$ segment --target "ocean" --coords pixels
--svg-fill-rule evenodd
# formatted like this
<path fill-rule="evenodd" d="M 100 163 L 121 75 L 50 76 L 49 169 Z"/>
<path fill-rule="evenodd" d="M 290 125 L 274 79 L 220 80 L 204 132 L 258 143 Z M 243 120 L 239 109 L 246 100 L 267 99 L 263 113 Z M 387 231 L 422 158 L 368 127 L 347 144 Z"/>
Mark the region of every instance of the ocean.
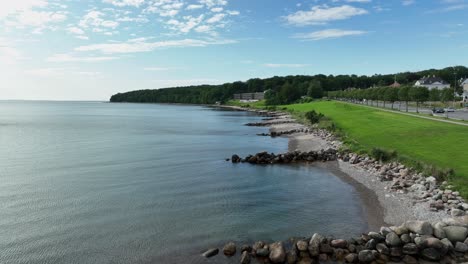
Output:
<path fill-rule="evenodd" d="M 229 111 L 200 106 L 145 104 L 114 104 L 102 102 L 62 102 L 0 101 L 0 263 L 239 263 L 236 258 L 228 259 L 220 255 L 208 260 L 202 258 L 199 252 L 211 247 L 221 247 L 228 241 L 244 242 L 282 240 L 295 236 L 311 236 L 314 232 L 347 237 L 366 230 L 368 225 L 359 193 L 348 183 L 325 168 L 311 165 L 258 166 L 247 164 L 233 164 L 224 160 L 234 154 L 245 155 L 265 151 L 278 153 L 287 151 L 288 142 L 286 138 L 258 137 L 257 133 L 267 132 L 269 128 L 244 126 L 245 122 L 258 122 L 263 118 L 247 112 Z"/>

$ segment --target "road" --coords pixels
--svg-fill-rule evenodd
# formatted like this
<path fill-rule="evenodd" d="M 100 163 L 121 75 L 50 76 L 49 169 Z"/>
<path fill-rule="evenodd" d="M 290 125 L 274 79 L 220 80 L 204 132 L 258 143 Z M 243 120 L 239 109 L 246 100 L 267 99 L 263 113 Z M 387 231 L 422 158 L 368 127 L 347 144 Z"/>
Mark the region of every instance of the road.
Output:
<path fill-rule="evenodd" d="M 442 117 L 446 118 L 448 116 L 449 119 L 457 120 L 468 121 L 468 109 L 458 110 L 458 109 L 453 112 L 436 114 L 432 114 L 432 108 L 423 108 L 419 107 L 419 113 L 425 114 L 432 115 L 436 117 Z M 416 107 L 412 106 L 408 106 L 408 112 L 412 113 L 416 113 Z M 401 112 L 405 112 L 406 108 L 406 104 L 402 102 L 401 107 Z M 397 102 L 393 105 L 394 109 L 400 109 L 400 106 L 398 102 Z M 390 109 L 391 109 L 391 105 L 390 103 L 386 103 L 385 108 Z M 379 101 L 379 107 L 383 107 L 383 103 Z M 376 106 L 375 102 L 373 106 Z"/>

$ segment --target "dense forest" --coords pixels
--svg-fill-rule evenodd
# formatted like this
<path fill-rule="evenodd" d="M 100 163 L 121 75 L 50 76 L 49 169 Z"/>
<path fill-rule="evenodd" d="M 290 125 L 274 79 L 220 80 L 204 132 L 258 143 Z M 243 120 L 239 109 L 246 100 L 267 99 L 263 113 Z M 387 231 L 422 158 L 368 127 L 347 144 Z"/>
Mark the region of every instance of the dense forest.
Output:
<path fill-rule="evenodd" d="M 455 80 L 464 77 L 468 77 L 468 68 L 463 66 L 451 67 L 438 70 L 434 69 L 416 72 L 406 72 L 382 75 L 378 74 L 370 76 L 344 75 L 326 75 L 320 74 L 312 76 L 305 76 L 301 75 L 280 77 L 276 76 L 271 78 L 263 79 L 251 79 L 245 82 L 241 81 L 219 85 L 205 85 L 148 90 L 141 90 L 113 95 L 109 101 L 114 102 L 162 103 L 210 104 L 217 102 L 225 102 L 231 99 L 235 93 L 254 92 L 266 92 L 265 96 L 268 104 L 285 104 L 297 101 L 304 95 L 314 98 L 320 98 L 328 92 L 345 90 L 349 88 L 365 89 L 373 87 L 384 87 L 392 84 L 395 79 L 402 85 L 413 85 L 416 81 L 425 76 L 435 75 L 453 84 Z"/>

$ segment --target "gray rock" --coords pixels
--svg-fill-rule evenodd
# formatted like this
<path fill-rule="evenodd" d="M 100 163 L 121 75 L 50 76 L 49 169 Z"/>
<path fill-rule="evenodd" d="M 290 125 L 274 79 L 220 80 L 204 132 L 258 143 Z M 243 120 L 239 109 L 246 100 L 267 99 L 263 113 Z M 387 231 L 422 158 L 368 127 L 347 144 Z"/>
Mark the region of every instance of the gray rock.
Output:
<path fill-rule="evenodd" d="M 312 259 L 310 258 L 305 258 L 301 259 L 298 263 L 297 261 L 297 264 L 312 264 L 314 263 Z"/>
<path fill-rule="evenodd" d="M 405 257 L 404 255 L 403 262 L 406 264 L 418 264 L 418 260 L 415 258 L 411 256 L 407 255 Z"/>
<path fill-rule="evenodd" d="M 286 253 L 282 243 L 281 242 L 277 242 L 270 245 L 270 252 L 269 257 L 272 263 L 282 263 L 285 261 L 286 257 Z"/>
<path fill-rule="evenodd" d="M 308 245 L 309 245 L 307 241 L 303 240 L 299 240 L 296 244 L 297 249 L 300 251 L 307 251 L 308 249 Z"/>
<path fill-rule="evenodd" d="M 408 243 L 403 246 L 403 254 L 412 255 L 417 255 L 419 253 L 419 249 L 417 245 L 413 243 Z"/>
<path fill-rule="evenodd" d="M 390 249 L 390 255 L 393 257 L 402 257 L 403 255 L 402 248 L 398 247 L 394 247 Z"/>
<path fill-rule="evenodd" d="M 323 243 L 321 244 L 320 245 L 320 253 L 330 254 L 333 253 L 334 249 L 330 246 L 331 245 L 327 243 Z"/>
<path fill-rule="evenodd" d="M 223 248 L 223 251 L 224 255 L 228 256 L 232 256 L 235 255 L 236 251 L 236 244 L 232 242 L 227 243 Z"/>
<path fill-rule="evenodd" d="M 261 249 L 257 249 L 256 252 L 256 256 L 261 257 L 265 257 L 269 256 L 270 253 L 268 248 L 259 248 Z"/>
<path fill-rule="evenodd" d="M 371 250 L 375 249 L 378 243 L 375 239 L 373 239 L 369 240 L 365 245 L 365 248 L 369 250 Z"/>
<path fill-rule="evenodd" d="M 324 237 L 316 233 L 317 234 L 314 234 L 309 242 L 309 244 L 308 249 L 311 256 L 318 256 L 320 253 L 320 244 L 324 241 Z"/>
<path fill-rule="evenodd" d="M 396 233 L 392 232 L 388 234 L 387 235 L 385 241 L 387 245 L 391 246 L 392 247 L 397 247 L 401 245 L 402 243 L 401 239 L 399 237 Z"/>
<path fill-rule="evenodd" d="M 436 222 L 438 223 L 434 224 L 433 229 L 434 236 L 440 239 L 446 238 L 446 235 L 444 230 L 442 229 L 446 226 L 445 224 L 441 222 Z"/>
<path fill-rule="evenodd" d="M 390 251 L 388 247 L 384 243 L 380 243 L 376 245 L 376 249 L 380 254 L 389 255 L 390 253 Z"/>
<path fill-rule="evenodd" d="M 375 232 L 369 232 L 368 235 L 371 239 L 375 239 L 376 241 L 381 242 L 385 240 L 385 236 L 382 235 L 382 234 Z"/>
<path fill-rule="evenodd" d="M 354 263 L 358 262 L 359 259 L 357 254 L 353 253 L 351 253 L 345 256 L 345 261 L 348 263 Z"/>
<path fill-rule="evenodd" d="M 374 253 L 370 250 L 364 250 L 359 252 L 358 257 L 359 261 L 364 263 L 368 263 L 372 262 L 375 258 Z"/>
<path fill-rule="evenodd" d="M 288 264 L 293 264 L 297 262 L 298 261 L 298 257 L 296 251 L 294 250 L 292 250 L 288 252 L 286 257 L 287 261 Z"/>
<path fill-rule="evenodd" d="M 411 237 L 407 234 L 402 234 L 400 238 L 401 240 L 404 244 L 409 243 L 411 243 Z"/>
<path fill-rule="evenodd" d="M 458 242 L 464 242 L 467 237 L 468 233 L 468 229 L 464 227 L 458 226 L 448 226 L 443 228 L 446 234 L 448 239 L 453 243 Z"/>
<path fill-rule="evenodd" d="M 253 247 L 253 251 L 255 251 L 264 247 L 265 245 L 266 244 L 262 241 L 258 241 L 254 243 Z"/>
<path fill-rule="evenodd" d="M 404 226 L 410 231 L 421 235 L 432 235 L 433 233 L 433 229 L 430 223 L 425 221 L 406 221 Z"/>
<path fill-rule="evenodd" d="M 451 212 L 451 216 L 453 217 L 457 217 L 465 215 L 465 211 L 457 209 L 452 209 Z"/>
<path fill-rule="evenodd" d="M 395 232 L 398 236 L 402 236 L 401 235 L 409 233 L 408 227 L 407 229 L 403 224 L 403 226 L 399 226 L 395 227 L 392 228 L 393 232 Z"/>
<path fill-rule="evenodd" d="M 252 253 L 252 247 L 249 245 L 242 245 L 241 248 L 241 252 L 242 252 L 246 251 L 250 253 L 251 251 Z"/>
<path fill-rule="evenodd" d="M 380 233 L 384 236 L 385 236 L 389 233 L 393 231 L 388 227 L 381 227 L 380 229 Z"/>
<path fill-rule="evenodd" d="M 426 248 L 421 251 L 421 255 L 425 258 L 432 261 L 436 261 L 440 260 L 441 256 L 441 253 L 435 249 L 433 248 Z"/>
<path fill-rule="evenodd" d="M 444 243 L 445 247 L 449 250 L 453 249 L 454 247 L 451 241 L 446 238 L 445 238 L 440 241 L 443 243 Z"/>
<path fill-rule="evenodd" d="M 468 245 L 464 243 L 460 242 L 456 242 L 455 247 L 454 246 L 455 251 L 462 253 L 466 253 L 468 250 Z"/>
<path fill-rule="evenodd" d="M 250 264 L 251 260 L 251 258 L 249 252 L 245 251 L 243 251 L 241 258 L 241 259 L 240 263 L 243 264 Z"/>
<path fill-rule="evenodd" d="M 202 254 L 203 257 L 208 258 L 212 257 L 218 254 L 219 253 L 219 249 L 217 248 L 211 248 L 213 249 L 209 249 Z"/>
<path fill-rule="evenodd" d="M 332 240 L 330 244 L 331 244 L 331 246 L 335 248 L 339 248 L 343 249 L 347 248 L 347 244 L 348 244 L 346 240 L 342 239 L 335 239 L 337 240 Z"/>

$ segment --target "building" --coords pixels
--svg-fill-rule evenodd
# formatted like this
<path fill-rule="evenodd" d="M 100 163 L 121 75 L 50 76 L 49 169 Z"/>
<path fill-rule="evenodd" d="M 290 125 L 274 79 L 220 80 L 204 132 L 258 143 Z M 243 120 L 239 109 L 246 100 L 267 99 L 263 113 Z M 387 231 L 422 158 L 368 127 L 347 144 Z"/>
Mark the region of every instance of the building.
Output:
<path fill-rule="evenodd" d="M 397 88 L 401 87 L 401 84 L 396 81 L 391 85 L 388 87 Z"/>
<path fill-rule="evenodd" d="M 434 89 L 438 89 L 441 90 L 446 88 L 450 88 L 450 84 L 442 79 L 434 75 L 432 76 L 427 76 L 422 78 L 415 83 L 415 86 L 426 87 L 430 90 Z"/>
<path fill-rule="evenodd" d="M 461 87 L 463 88 L 463 92 L 462 96 L 463 98 L 463 102 L 468 103 L 468 78 L 463 81 L 461 81 Z"/>
<path fill-rule="evenodd" d="M 255 93 L 246 93 L 234 94 L 234 100 L 238 100 L 252 102 L 263 100 L 264 100 L 264 92 L 257 92 Z"/>

